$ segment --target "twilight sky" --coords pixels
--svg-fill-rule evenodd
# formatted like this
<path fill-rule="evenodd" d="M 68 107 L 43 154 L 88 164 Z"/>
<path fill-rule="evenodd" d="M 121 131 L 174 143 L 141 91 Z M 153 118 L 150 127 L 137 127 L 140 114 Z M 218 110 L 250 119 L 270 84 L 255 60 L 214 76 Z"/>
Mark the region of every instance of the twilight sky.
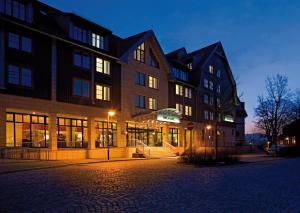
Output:
<path fill-rule="evenodd" d="M 243 93 L 242 100 L 246 102 L 246 107 L 248 114 L 246 132 L 253 132 L 253 117 L 258 95 L 263 93 L 265 78 L 269 75 L 280 73 L 288 75 L 289 85 L 292 89 L 300 88 L 300 0 L 216 0 L 212 1 L 204 0 L 153 0 L 149 1 L 135 0 L 44 0 L 41 1 L 64 11 L 73 12 L 112 30 L 114 34 L 125 37 L 150 29 L 153 29 L 165 53 L 184 46 L 189 51 L 201 48 L 217 41 L 221 41 L 225 49 L 232 70 L 238 84 L 238 94 Z"/>

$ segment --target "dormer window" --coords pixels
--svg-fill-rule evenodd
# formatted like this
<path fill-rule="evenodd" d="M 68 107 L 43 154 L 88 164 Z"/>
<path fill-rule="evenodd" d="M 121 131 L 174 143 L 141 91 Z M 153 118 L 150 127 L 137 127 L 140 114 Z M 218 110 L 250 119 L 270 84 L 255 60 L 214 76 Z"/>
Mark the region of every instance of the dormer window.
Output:
<path fill-rule="evenodd" d="M 159 68 L 159 64 L 156 58 L 151 49 L 150 50 L 150 66 L 157 68 Z"/>
<path fill-rule="evenodd" d="M 145 63 L 145 43 L 143 42 L 144 43 L 140 44 L 134 52 L 134 59 L 141 62 Z"/>
<path fill-rule="evenodd" d="M 209 65 L 209 72 L 210 74 L 214 74 L 214 67 L 211 65 Z"/>
<path fill-rule="evenodd" d="M 7 14 L 5 15 L 11 16 L 17 19 L 31 23 L 32 21 L 33 16 L 32 11 L 32 6 L 29 4 L 25 5 L 23 1 L 15 0 L 0 0 L 0 12 Z"/>
<path fill-rule="evenodd" d="M 92 46 L 102 49 L 104 49 L 104 37 L 96 34 L 94 33 L 92 33 Z"/>

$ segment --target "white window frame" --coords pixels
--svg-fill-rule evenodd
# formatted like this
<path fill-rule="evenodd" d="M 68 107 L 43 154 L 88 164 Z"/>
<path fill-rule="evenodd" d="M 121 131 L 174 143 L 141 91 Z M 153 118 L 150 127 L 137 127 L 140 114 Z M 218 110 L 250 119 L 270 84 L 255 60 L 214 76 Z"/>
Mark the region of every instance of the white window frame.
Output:
<path fill-rule="evenodd" d="M 158 89 L 158 78 L 152 76 L 148 76 L 148 86 L 149 88 Z"/>
<path fill-rule="evenodd" d="M 110 61 L 106 60 L 102 58 L 97 57 L 96 60 L 96 72 L 97 72 L 109 75 L 111 74 L 110 69 Z"/>
<path fill-rule="evenodd" d="M 99 84 L 96 84 L 96 99 L 98 100 L 109 101 L 111 100 L 110 96 L 111 92 L 110 91 L 110 87 L 108 86 L 103 85 Z"/>
<path fill-rule="evenodd" d="M 149 104 L 148 102 L 149 106 L 149 109 L 153 110 L 157 110 L 157 99 L 151 97 L 150 96 L 148 100 Z"/>
<path fill-rule="evenodd" d="M 186 86 L 185 91 L 185 96 L 186 98 L 190 98 L 191 100 L 192 96 L 192 89 L 191 88 L 187 88 Z"/>
<path fill-rule="evenodd" d="M 183 96 L 183 86 L 178 84 L 176 84 L 175 87 L 175 94 L 181 96 Z"/>

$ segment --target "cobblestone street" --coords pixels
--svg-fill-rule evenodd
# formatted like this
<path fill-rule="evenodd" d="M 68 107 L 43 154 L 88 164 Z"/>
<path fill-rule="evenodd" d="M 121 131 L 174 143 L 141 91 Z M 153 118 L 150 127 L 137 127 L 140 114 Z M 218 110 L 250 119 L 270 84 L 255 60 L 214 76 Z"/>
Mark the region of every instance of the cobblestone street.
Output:
<path fill-rule="evenodd" d="M 297 159 L 285 159 L 259 162 L 230 166 L 201 168 L 180 164 L 174 159 L 114 162 L 82 164 L 16 172 L 14 173 L 0 174 L 0 213 L 11 212 L 300 212 L 300 158 Z"/>

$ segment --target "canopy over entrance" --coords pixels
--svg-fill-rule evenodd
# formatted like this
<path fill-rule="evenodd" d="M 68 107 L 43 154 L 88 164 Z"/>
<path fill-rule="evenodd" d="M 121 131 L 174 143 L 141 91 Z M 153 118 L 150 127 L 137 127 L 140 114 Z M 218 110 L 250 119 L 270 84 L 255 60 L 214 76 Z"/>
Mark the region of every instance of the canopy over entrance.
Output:
<path fill-rule="evenodd" d="M 172 124 L 178 124 L 180 123 L 181 115 L 176 109 L 172 108 L 165 108 L 167 109 L 162 109 L 157 111 L 146 114 L 141 114 L 134 117 L 133 116 L 133 121 L 138 122 L 148 123 L 157 124 L 169 123 Z"/>

